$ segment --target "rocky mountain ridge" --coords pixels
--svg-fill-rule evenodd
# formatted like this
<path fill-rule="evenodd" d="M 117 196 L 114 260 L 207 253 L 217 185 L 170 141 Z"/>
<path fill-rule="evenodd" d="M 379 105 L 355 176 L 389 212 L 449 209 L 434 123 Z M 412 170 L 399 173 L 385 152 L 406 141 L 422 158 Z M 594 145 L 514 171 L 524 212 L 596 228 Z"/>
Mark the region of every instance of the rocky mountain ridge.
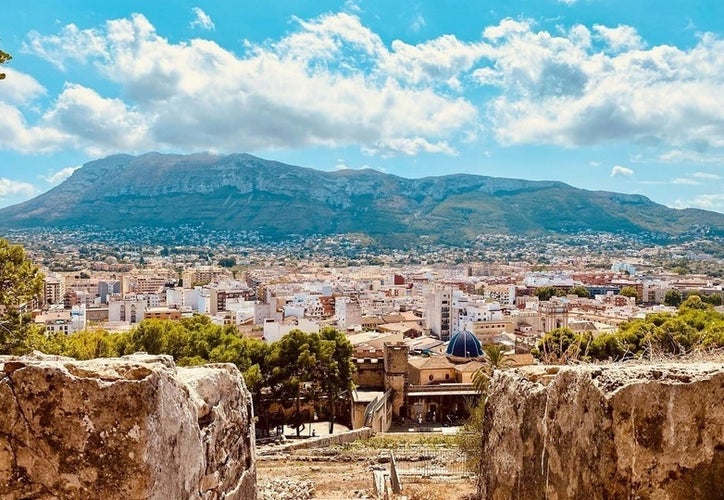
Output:
<path fill-rule="evenodd" d="M 724 214 L 694 209 L 674 210 L 655 203 L 644 196 L 578 189 L 556 181 L 532 181 L 461 174 L 410 179 L 370 170 L 344 170 L 327 172 L 265 160 L 247 154 L 217 155 L 206 153 L 183 155 L 150 153 L 139 156 L 115 155 L 87 163 L 59 186 L 29 201 L 0 210 L 0 227 L 75 226 L 88 224 L 110 229 L 138 226 L 171 226 L 189 224 L 227 230 L 254 230 L 274 236 L 293 234 L 330 234 L 360 232 L 375 237 L 424 235 L 452 242 L 470 241 L 480 234 L 500 233 L 521 234 L 591 231 L 638 233 L 646 231 L 677 236 L 693 229 L 724 235 Z"/>

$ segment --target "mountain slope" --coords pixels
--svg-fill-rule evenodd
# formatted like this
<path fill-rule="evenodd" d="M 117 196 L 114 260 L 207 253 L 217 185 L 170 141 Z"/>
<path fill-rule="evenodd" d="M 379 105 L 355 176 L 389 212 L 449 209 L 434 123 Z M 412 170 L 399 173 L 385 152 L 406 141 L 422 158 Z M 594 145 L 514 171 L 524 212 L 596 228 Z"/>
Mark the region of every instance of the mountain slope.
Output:
<path fill-rule="evenodd" d="M 724 214 L 692 209 L 674 210 L 655 203 L 642 196 L 576 189 L 560 182 L 515 180 L 462 174 L 418 179 L 407 179 L 370 170 L 348 170 L 325 172 L 265 160 L 246 154 L 219 156 L 209 154 L 173 155 L 151 153 L 140 156 L 116 155 L 87 163 L 59 186 L 29 201 L 0 210 L 0 226 L 11 227 L 95 225 L 110 229 L 137 226 L 173 226 L 181 224 L 203 224 L 209 228 L 230 230 L 253 229 L 275 236 L 290 234 L 325 234 L 361 232 L 376 236 L 428 235 L 458 242 L 469 240 L 482 233 L 504 233 L 523 234 L 587 230 L 630 233 L 651 232 L 675 235 L 685 233 L 695 226 L 724 235 Z"/>

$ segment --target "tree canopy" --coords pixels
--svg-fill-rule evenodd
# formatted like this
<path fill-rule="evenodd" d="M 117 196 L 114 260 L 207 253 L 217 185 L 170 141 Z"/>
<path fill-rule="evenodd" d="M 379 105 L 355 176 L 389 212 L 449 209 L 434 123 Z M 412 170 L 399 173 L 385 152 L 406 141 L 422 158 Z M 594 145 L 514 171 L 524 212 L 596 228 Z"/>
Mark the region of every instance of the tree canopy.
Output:
<path fill-rule="evenodd" d="M 576 295 L 579 297 L 585 298 L 589 298 L 590 297 L 590 293 L 588 289 L 581 285 L 577 285 L 572 288 L 568 291 L 568 294 L 572 295 Z"/>
<path fill-rule="evenodd" d="M 668 290 L 665 295 L 664 304 L 671 306 L 677 307 L 681 304 L 682 300 L 682 296 L 680 292 L 676 290 Z"/>
<path fill-rule="evenodd" d="M 554 296 L 558 295 L 557 289 L 551 286 L 543 286 L 539 287 L 535 290 L 535 294 L 540 301 L 546 301 L 550 300 Z"/>
<path fill-rule="evenodd" d="M 0 305 L 8 307 L 17 306 L 41 294 L 43 283 L 43 275 L 40 270 L 26 255 L 22 245 L 12 245 L 4 239 L 0 239 Z"/>
<path fill-rule="evenodd" d="M 576 360 L 619 360 L 631 358 L 650 358 L 663 355 L 680 355 L 695 351 L 724 348 L 724 315 L 697 296 L 692 296 L 680 304 L 677 314 L 661 313 L 650 314 L 644 318 L 637 318 L 621 324 L 617 332 L 594 335 L 589 332 L 576 333 L 567 328 L 559 328 L 545 335 L 538 343 L 532 354 L 547 363 L 564 363 Z"/>
<path fill-rule="evenodd" d="M 79 359 L 120 356 L 141 351 L 151 354 L 166 354 L 172 356 L 178 365 L 184 366 L 208 363 L 233 363 L 239 368 L 252 395 L 256 414 L 260 417 L 260 427 L 268 426 L 270 421 L 270 405 L 272 401 L 293 402 L 296 408 L 293 424 L 299 430 L 302 424 L 300 407 L 302 399 L 321 410 L 320 402 L 325 401 L 326 414 L 330 422 L 330 432 L 333 431 L 336 404 L 343 395 L 352 388 L 354 365 L 352 361 L 353 347 L 345 335 L 333 328 L 326 328 L 318 333 L 306 333 L 295 329 L 275 343 L 267 344 L 261 340 L 239 336 L 234 326 L 220 326 L 212 323 L 208 316 L 196 315 L 179 321 L 150 319 L 143 321 L 129 332 L 111 334 L 103 330 L 82 331 L 69 335 L 34 336 L 30 347 L 50 354 L 66 355 Z M 283 415 L 280 423 L 287 423 Z"/>
<path fill-rule="evenodd" d="M 13 245 L 4 239 L 0 239 L 0 353 L 21 353 L 28 350 L 26 344 L 30 337 L 38 334 L 35 327 L 28 318 L 24 318 L 18 307 L 40 295 L 43 285 L 43 275 L 38 267 L 28 257 L 21 245 Z"/>

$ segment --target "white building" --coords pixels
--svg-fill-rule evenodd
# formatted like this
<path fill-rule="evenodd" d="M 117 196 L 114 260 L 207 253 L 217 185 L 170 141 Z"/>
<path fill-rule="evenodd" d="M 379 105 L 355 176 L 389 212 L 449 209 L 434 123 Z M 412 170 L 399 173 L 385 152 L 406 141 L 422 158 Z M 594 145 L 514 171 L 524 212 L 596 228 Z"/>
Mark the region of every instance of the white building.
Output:
<path fill-rule="evenodd" d="M 344 329 L 361 324 L 362 312 L 359 304 L 357 301 L 353 301 L 350 297 L 338 297 L 335 302 L 335 315 L 338 327 Z"/>
<path fill-rule="evenodd" d="M 432 336 L 441 340 L 446 341 L 450 339 L 451 332 L 452 312 L 452 290 L 448 287 L 434 287 L 428 294 L 426 298 L 425 318 L 426 326 L 429 330 Z"/>
<path fill-rule="evenodd" d="M 63 302 L 66 289 L 65 280 L 62 276 L 52 275 L 44 277 L 44 304 L 47 305 L 62 304 Z"/>
<path fill-rule="evenodd" d="M 127 299 L 112 299 L 109 304 L 109 322 L 115 322 L 138 323 L 144 320 L 144 312 L 147 304 L 145 299 L 138 300 L 131 298 Z"/>
<path fill-rule="evenodd" d="M 298 329 L 306 333 L 319 333 L 319 324 L 313 321 L 304 318 L 300 318 L 293 322 L 288 324 L 281 323 L 273 319 L 269 318 L 264 322 L 263 326 L 264 338 L 265 342 L 270 343 L 277 341 L 294 329 Z"/>

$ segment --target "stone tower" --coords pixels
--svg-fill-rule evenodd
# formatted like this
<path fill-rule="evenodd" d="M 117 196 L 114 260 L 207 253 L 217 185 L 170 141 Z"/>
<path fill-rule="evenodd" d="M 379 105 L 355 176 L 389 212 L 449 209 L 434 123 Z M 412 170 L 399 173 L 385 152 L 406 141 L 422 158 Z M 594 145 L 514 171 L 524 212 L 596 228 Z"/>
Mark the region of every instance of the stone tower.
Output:
<path fill-rule="evenodd" d="M 399 411 L 405 404 L 405 398 L 408 375 L 408 362 L 409 346 L 401 342 L 384 344 L 384 374 L 385 390 L 392 389 L 392 412 L 394 417 L 407 416 Z"/>
<path fill-rule="evenodd" d="M 568 319 L 569 305 L 564 303 L 552 302 L 542 302 L 539 306 L 539 311 L 543 333 L 547 333 L 555 329 L 569 326 L 568 325 Z"/>

